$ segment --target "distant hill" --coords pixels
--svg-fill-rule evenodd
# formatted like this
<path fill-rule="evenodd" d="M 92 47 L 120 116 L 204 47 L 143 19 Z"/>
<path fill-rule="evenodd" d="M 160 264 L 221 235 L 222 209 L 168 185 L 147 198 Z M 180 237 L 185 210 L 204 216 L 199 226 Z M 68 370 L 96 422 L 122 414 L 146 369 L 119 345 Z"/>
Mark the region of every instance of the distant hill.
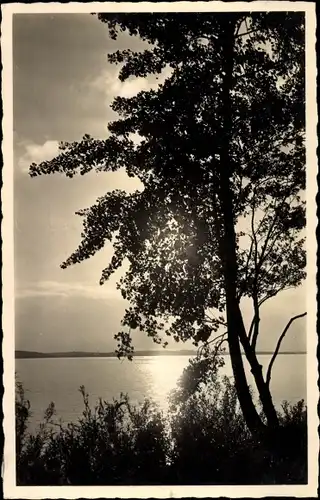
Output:
<path fill-rule="evenodd" d="M 115 352 L 94 352 L 80 351 L 58 352 L 41 352 L 33 351 L 15 350 L 15 359 L 23 359 L 30 358 L 28 359 L 43 358 L 69 358 L 102 357 L 116 357 Z M 179 356 L 183 355 L 188 356 L 192 356 L 196 355 L 196 351 L 192 350 L 168 350 L 164 349 L 162 350 L 153 350 L 137 351 L 132 355 L 137 356 Z M 283 351 L 278 354 L 306 354 L 305 352 Z M 273 351 L 261 351 L 256 354 L 261 354 L 272 355 Z M 227 352 L 222 354 L 228 354 Z"/>

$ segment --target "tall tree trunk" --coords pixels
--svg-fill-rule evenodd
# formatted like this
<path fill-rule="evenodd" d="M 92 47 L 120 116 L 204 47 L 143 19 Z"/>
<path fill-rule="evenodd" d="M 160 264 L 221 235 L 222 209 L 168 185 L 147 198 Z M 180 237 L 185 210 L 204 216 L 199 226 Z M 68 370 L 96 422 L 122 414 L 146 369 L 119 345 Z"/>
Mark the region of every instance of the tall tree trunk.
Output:
<path fill-rule="evenodd" d="M 251 431 L 260 433 L 264 426 L 252 400 L 246 378 L 242 359 L 239 338 L 243 346 L 254 377 L 269 428 L 278 428 L 278 419 L 269 388 L 263 379 L 262 367 L 259 363 L 254 350 L 249 343 L 237 297 L 237 271 L 236 238 L 234 223 L 232 192 L 230 184 L 230 178 L 232 174 L 232 168 L 231 159 L 229 154 L 232 129 L 232 109 L 230 95 L 230 91 L 232 87 L 232 82 L 235 22 L 232 18 L 227 18 L 224 24 L 224 32 L 222 36 L 222 45 L 224 69 L 222 88 L 223 116 L 223 125 L 220 156 L 221 160 L 220 185 L 221 204 L 223 221 L 223 257 L 226 297 L 228 332 L 228 340 L 233 371 L 238 397 L 244 416 Z"/>
<path fill-rule="evenodd" d="M 246 335 L 241 312 L 239 307 L 241 318 L 241 325 L 239 329 L 239 336 L 247 359 L 250 365 L 253 376 L 256 384 L 263 409 L 265 415 L 270 428 L 276 428 L 279 426 L 279 422 L 276 410 L 273 403 L 270 388 L 264 379 L 262 371 L 262 366 L 259 362 L 256 355 L 255 351 L 250 344 Z"/>
<path fill-rule="evenodd" d="M 253 434 L 260 434 L 264 432 L 265 427 L 256 409 L 251 396 L 244 368 L 239 339 L 239 329 L 243 325 L 241 313 L 237 299 L 237 290 L 236 286 L 237 274 L 236 241 L 233 212 L 232 193 L 230 186 L 230 178 L 232 171 L 229 153 L 232 125 L 230 93 L 232 82 L 235 21 L 235 19 L 229 15 L 223 23 L 224 31 L 222 35 L 222 58 L 224 62 L 224 68 L 222 87 L 223 117 L 220 156 L 221 163 L 220 180 L 220 194 L 223 228 L 221 255 L 223 262 L 226 297 L 226 302 L 228 333 L 228 341 L 231 361 L 237 394 L 242 411 L 248 427 Z"/>

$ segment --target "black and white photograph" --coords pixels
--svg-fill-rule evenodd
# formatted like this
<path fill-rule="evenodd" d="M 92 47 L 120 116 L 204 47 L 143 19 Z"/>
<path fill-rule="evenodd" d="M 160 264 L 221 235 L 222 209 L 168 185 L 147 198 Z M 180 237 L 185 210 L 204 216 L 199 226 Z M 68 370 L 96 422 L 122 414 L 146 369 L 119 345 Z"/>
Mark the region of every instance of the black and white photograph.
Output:
<path fill-rule="evenodd" d="M 4 172 L 2 186 L 4 414 L 4 485 L 6 498 L 184 497 L 317 496 L 319 442 L 317 408 L 316 252 L 317 136 L 315 37 L 315 2 L 251 2 L 89 3 L 8 4 L 2 7 Z"/>

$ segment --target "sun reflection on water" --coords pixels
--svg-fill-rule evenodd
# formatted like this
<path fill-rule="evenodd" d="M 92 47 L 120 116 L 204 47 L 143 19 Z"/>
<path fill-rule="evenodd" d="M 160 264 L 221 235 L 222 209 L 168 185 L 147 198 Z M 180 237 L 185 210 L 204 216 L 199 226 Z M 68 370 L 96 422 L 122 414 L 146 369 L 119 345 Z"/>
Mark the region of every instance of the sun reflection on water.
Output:
<path fill-rule="evenodd" d="M 188 365 L 189 356 L 181 356 L 154 356 L 146 357 L 143 368 L 145 372 L 146 377 L 148 377 L 149 384 L 148 397 L 151 397 L 159 403 L 161 407 L 167 407 L 168 402 L 167 399 L 171 391 L 176 387 L 177 383 L 183 372 L 184 367 Z"/>

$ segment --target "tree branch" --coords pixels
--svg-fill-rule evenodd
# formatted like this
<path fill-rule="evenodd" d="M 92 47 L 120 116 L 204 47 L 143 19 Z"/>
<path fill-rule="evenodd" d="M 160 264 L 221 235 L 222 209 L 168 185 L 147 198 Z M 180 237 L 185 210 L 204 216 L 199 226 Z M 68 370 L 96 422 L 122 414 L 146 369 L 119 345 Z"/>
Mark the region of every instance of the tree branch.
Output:
<path fill-rule="evenodd" d="M 279 292 L 288 290 L 296 287 L 287 286 L 289 287 L 287 287 L 284 285 L 275 289 L 269 293 L 268 293 L 258 302 L 258 306 L 259 308 L 268 300 L 276 296 Z M 248 339 L 250 343 L 251 341 L 251 337 L 252 335 L 255 322 L 255 315 L 254 315 L 251 322 L 248 333 Z"/>
<path fill-rule="evenodd" d="M 274 290 L 268 294 L 267 294 L 258 302 L 259 307 L 265 302 L 269 299 L 276 296 L 280 291 L 284 290 L 285 287 L 282 286 L 277 289 Z"/>
<path fill-rule="evenodd" d="M 240 288 L 238 296 L 238 297 L 239 302 L 241 298 L 244 290 L 245 283 L 247 282 L 249 271 L 249 265 L 252 254 L 253 246 L 253 240 L 251 237 L 251 242 L 249 250 L 247 257 L 245 268 L 245 274 L 244 283 Z"/>
<path fill-rule="evenodd" d="M 253 302 L 254 306 L 255 315 L 254 316 L 254 326 L 251 345 L 254 350 L 255 350 L 258 336 L 259 334 L 259 325 L 260 323 L 259 308 L 257 296 L 257 292 L 254 292 Z"/>
<path fill-rule="evenodd" d="M 225 327 L 227 327 L 227 323 L 223 321 L 218 318 L 212 313 L 212 317 L 207 313 L 205 313 L 205 318 L 207 318 L 207 320 L 203 320 L 208 323 L 210 322 L 211 323 L 215 322 Z"/>
<path fill-rule="evenodd" d="M 281 344 L 288 330 L 293 322 L 294 321 L 307 315 L 307 311 L 303 313 L 295 316 L 290 319 L 285 328 L 280 336 L 273 355 L 270 361 L 267 372 L 266 379 L 266 383 L 269 387 L 270 384 L 271 378 L 271 373 L 273 365 L 277 356 L 278 355 Z"/>
<path fill-rule="evenodd" d="M 258 307 L 260 308 L 263 304 L 265 302 L 269 299 L 275 296 L 281 291 L 285 289 L 285 287 L 279 287 L 279 288 L 265 295 L 258 303 Z M 252 319 L 248 333 L 248 339 L 251 344 L 251 338 L 253 331 L 253 330 L 255 323 L 255 313 Z"/>
<path fill-rule="evenodd" d="M 280 211 L 284 204 L 287 198 L 287 196 L 285 196 L 279 204 L 279 205 L 275 207 L 275 213 L 274 218 L 270 226 L 266 236 L 264 244 L 262 247 L 259 261 L 257 270 L 259 272 L 267 256 L 268 256 L 281 232 L 277 232 L 275 237 L 272 242 L 271 247 L 266 254 L 267 249 L 272 233 L 272 232 L 276 225 L 279 215 L 279 211 L 277 214 L 276 210 Z"/>
<path fill-rule="evenodd" d="M 251 225 L 252 237 L 253 235 L 254 248 L 255 252 L 254 253 L 254 259 L 255 269 L 257 266 L 258 248 L 258 246 L 255 228 L 255 204 L 253 204 L 252 208 Z M 255 192 L 254 195 L 255 197 Z"/>
<path fill-rule="evenodd" d="M 246 32 L 241 34 L 238 34 L 234 37 L 236 38 L 243 37 L 241 36 L 251 35 L 249 34 L 254 33 L 259 31 L 261 30 L 256 29 L 254 30 L 250 30 Z"/>
<path fill-rule="evenodd" d="M 248 333 L 248 339 L 251 344 L 251 337 L 252 335 L 255 322 L 255 314 L 254 314 L 250 327 Z"/>
<path fill-rule="evenodd" d="M 245 270 L 245 277 L 244 282 L 246 282 L 248 278 L 249 266 L 250 260 L 252 256 L 253 250 L 253 245 L 255 248 L 255 253 L 254 257 L 255 269 L 256 274 L 257 274 L 260 262 L 258 262 L 258 247 L 261 240 L 257 240 L 257 235 L 267 215 L 268 210 L 272 204 L 268 204 L 270 205 L 265 209 L 264 214 L 262 218 L 259 223 L 257 228 L 255 228 L 255 216 L 256 208 L 253 204 L 252 210 L 251 221 L 251 230 L 253 237 L 251 235 L 247 235 L 250 237 L 251 241 L 247 258 L 246 264 L 244 268 Z M 239 293 L 239 301 L 241 297 L 243 290 L 241 289 Z"/>
<path fill-rule="evenodd" d="M 265 260 L 271 251 L 278 238 L 281 233 L 278 231 L 273 239 L 271 243 L 271 246 L 268 250 L 268 244 L 279 215 L 276 213 L 271 223 L 261 250 L 261 254 L 259 256 L 258 247 L 257 234 L 266 216 L 266 213 L 260 222 L 257 231 L 255 227 L 255 206 L 253 202 L 251 221 L 251 227 L 252 237 L 250 251 L 254 244 L 254 268 L 253 291 L 252 300 L 253 298 L 254 316 L 249 329 L 248 335 L 248 339 L 253 349 L 255 350 L 258 336 L 259 334 L 259 321 L 260 323 L 259 311 L 260 305 L 266 300 L 258 302 L 258 281 L 259 273 Z M 285 197 L 278 206 L 279 210 L 282 207 L 286 199 Z"/>
<path fill-rule="evenodd" d="M 268 257 L 271 253 L 274 247 L 282 233 L 282 231 L 277 231 L 275 234 L 275 235 L 271 241 L 270 245 L 268 249 L 264 248 L 264 252 L 260 259 L 259 264 L 259 270 L 261 269 L 264 263 L 267 259 Z M 273 268 L 275 264 L 273 264 L 270 269 L 271 270 L 272 266 Z"/>
<path fill-rule="evenodd" d="M 210 344 L 216 341 L 220 338 L 222 339 L 222 338 L 226 336 L 228 332 L 226 330 L 224 333 L 220 334 L 211 340 L 206 343 L 209 344 Z"/>
<path fill-rule="evenodd" d="M 209 346 L 209 344 L 216 342 L 218 344 L 215 347 L 215 356 L 223 343 L 223 342 L 227 340 L 226 338 L 225 338 L 228 332 L 227 331 L 223 333 L 218 335 L 211 340 L 200 346 L 196 355 L 200 357 L 204 348 Z M 219 342 L 218 342 L 217 342 L 219 338 L 220 339 Z"/>
<path fill-rule="evenodd" d="M 255 348 L 259 331 L 259 321 L 260 323 L 258 300 L 258 276 L 259 272 L 258 253 L 258 245 L 257 238 L 254 221 L 255 213 L 255 205 L 253 204 L 252 210 L 251 225 L 251 229 L 253 237 L 255 250 L 254 253 L 254 272 L 253 291 L 253 295 L 254 317 L 253 330 L 252 341 L 251 345 L 254 350 Z M 250 326 L 250 338 L 252 331 Z M 255 197 L 255 191 L 254 194 Z"/>

